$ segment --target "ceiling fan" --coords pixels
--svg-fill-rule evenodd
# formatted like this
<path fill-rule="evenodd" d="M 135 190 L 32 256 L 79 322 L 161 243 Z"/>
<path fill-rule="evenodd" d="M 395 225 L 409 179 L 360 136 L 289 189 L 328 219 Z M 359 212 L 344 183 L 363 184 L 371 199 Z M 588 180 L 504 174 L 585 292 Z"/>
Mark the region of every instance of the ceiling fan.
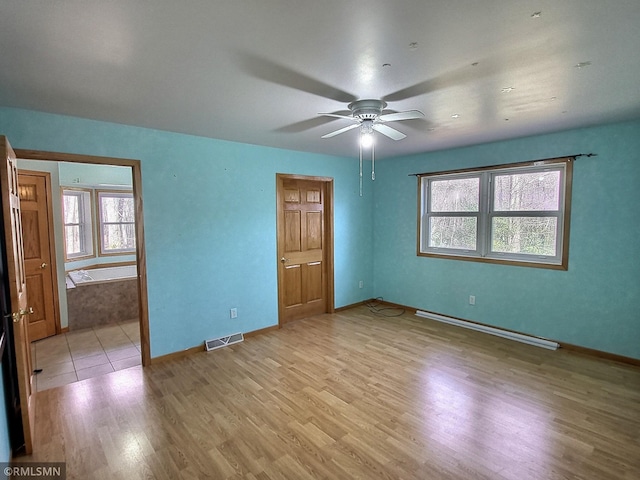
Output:
<path fill-rule="evenodd" d="M 301 121 L 277 129 L 282 132 L 295 133 L 319 126 L 325 122 L 321 117 L 328 117 L 350 120 L 351 124 L 322 136 L 322 138 L 329 138 L 360 127 L 359 155 L 360 159 L 360 194 L 362 197 L 362 148 L 368 144 L 371 148 L 372 173 L 371 178 L 375 181 L 375 154 L 373 140 L 373 133 L 378 132 L 394 140 L 402 140 L 406 135 L 385 123 L 390 122 L 425 118 L 424 114 L 417 110 L 400 112 L 382 113 L 388 104 L 382 99 L 365 99 L 359 100 L 353 94 L 292 69 L 288 67 L 254 55 L 243 53 L 240 57 L 242 68 L 251 75 L 264 80 L 340 102 L 349 102 L 348 107 L 350 115 L 340 113 L 320 113 L 318 117 Z M 466 70 L 453 72 L 442 78 L 430 79 L 402 89 L 385 96 L 385 100 L 398 101 L 425 94 L 466 79 Z"/>
<path fill-rule="evenodd" d="M 351 111 L 351 115 L 344 115 L 332 113 L 320 113 L 319 115 L 346 119 L 355 122 L 347 126 L 324 135 L 320 138 L 329 138 L 360 127 L 361 137 L 361 141 L 369 144 L 363 144 L 365 147 L 371 144 L 373 132 L 376 131 L 396 141 L 405 138 L 405 134 L 387 125 L 386 122 L 424 118 L 424 114 L 417 110 L 411 110 L 384 114 L 382 113 L 388 104 L 382 100 L 372 99 L 365 99 L 351 102 L 347 107 Z"/>
<path fill-rule="evenodd" d="M 387 122 L 425 118 L 424 114 L 417 110 L 413 110 L 382 114 L 387 105 L 385 101 L 374 99 L 355 100 L 347 105 L 352 115 L 345 115 L 334 113 L 320 113 L 319 115 L 346 119 L 354 123 L 324 135 L 320 138 L 329 138 L 360 127 L 359 157 L 360 175 L 360 196 L 362 196 L 362 149 L 371 147 L 372 173 L 371 178 L 375 181 L 375 153 L 372 134 L 376 131 L 396 141 L 405 138 L 405 134 L 387 125 Z"/>

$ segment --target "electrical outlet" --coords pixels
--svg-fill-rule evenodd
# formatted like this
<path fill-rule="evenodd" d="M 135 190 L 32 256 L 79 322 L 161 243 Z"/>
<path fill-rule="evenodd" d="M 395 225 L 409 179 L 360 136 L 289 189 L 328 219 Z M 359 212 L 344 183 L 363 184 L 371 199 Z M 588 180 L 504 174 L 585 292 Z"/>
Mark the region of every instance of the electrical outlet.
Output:
<path fill-rule="evenodd" d="M 359 288 L 362 289 L 363 287 L 363 282 L 361 279 L 359 282 Z"/>
<path fill-rule="evenodd" d="M 476 297 L 474 295 L 470 295 L 469 298 L 469 304 L 471 305 L 475 305 L 475 303 Z"/>
<path fill-rule="evenodd" d="M 237 318 L 237 308 L 234 308 L 230 309 L 230 318 L 233 319 Z"/>

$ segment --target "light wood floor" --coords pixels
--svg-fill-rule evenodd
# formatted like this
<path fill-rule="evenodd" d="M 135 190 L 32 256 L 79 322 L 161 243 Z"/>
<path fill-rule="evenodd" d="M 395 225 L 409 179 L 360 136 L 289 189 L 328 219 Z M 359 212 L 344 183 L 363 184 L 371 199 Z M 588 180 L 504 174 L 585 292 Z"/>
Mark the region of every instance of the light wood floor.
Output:
<path fill-rule="evenodd" d="M 640 479 L 640 368 L 559 350 L 554 352 L 414 317 L 381 318 L 360 307 L 336 314 L 310 318 L 226 348 L 148 367 L 135 367 L 38 393 L 35 454 L 23 460 L 66 461 L 68 479 L 197 479 L 355 479 L 616 479 Z"/>

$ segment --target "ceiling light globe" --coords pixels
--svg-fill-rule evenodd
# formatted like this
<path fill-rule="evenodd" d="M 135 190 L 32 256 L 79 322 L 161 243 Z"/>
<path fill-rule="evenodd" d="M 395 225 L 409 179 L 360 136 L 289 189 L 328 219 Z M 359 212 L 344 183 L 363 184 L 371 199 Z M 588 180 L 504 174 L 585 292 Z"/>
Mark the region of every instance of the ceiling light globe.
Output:
<path fill-rule="evenodd" d="M 369 148 L 372 146 L 373 142 L 373 135 L 370 133 L 362 133 L 360 139 L 360 145 L 364 148 Z"/>

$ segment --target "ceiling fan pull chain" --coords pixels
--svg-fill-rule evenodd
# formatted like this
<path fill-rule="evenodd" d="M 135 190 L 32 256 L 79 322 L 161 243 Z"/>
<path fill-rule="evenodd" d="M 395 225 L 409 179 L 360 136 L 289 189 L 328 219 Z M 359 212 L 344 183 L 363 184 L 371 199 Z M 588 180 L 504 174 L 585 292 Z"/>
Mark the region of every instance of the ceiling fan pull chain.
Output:
<path fill-rule="evenodd" d="M 372 174 L 371 176 L 373 182 L 375 179 L 375 144 L 372 144 L 371 148 L 372 156 Z"/>
<path fill-rule="evenodd" d="M 362 146 L 360 142 L 359 143 L 359 193 L 362 198 L 363 195 L 363 165 Z"/>

